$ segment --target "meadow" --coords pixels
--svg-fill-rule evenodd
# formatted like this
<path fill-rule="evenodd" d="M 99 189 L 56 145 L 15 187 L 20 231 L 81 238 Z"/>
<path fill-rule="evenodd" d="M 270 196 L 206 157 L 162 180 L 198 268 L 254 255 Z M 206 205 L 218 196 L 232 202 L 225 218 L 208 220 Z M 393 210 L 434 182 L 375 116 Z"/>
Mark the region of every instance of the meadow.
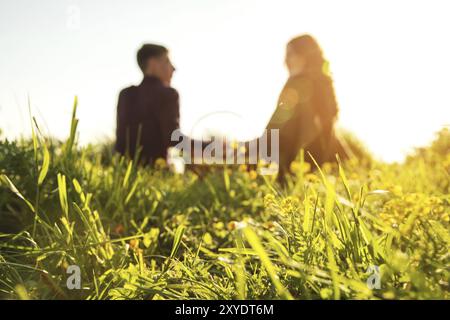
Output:
<path fill-rule="evenodd" d="M 355 140 L 353 144 L 358 158 L 323 165 L 320 169 L 304 161 L 305 156 L 302 152 L 292 167 L 294 175 L 288 178 L 286 187 L 279 186 L 273 176 L 262 176 L 245 166 L 209 166 L 195 172 L 189 170 L 183 175 L 172 173 L 164 161 L 157 161 L 155 168 L 140 167 L 136 162 L 113 154 L 111 144 L 77 146 L 76 101 L 70 131 L 65 141 L 56 141 L 44 135 L 33 119 L 33 138 L 14 141 L 0 139 L 0 298 L 5 299 L 449 299 L 450 225 L 449 213 L 450 131 L 444 128 L 438 133 L 433 143 L 410 154 L 403 163 L 386 164 L 375 159 Z M 74 265 L 80 268 L 81 289 L 68 289 L 68 271 Z"/>

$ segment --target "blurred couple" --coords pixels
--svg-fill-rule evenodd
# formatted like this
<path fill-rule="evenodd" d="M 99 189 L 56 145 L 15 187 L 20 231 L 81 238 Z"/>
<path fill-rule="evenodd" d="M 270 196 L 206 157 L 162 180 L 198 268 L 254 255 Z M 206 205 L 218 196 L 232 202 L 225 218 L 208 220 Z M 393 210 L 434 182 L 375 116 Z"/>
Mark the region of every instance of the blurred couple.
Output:
<path fill-rule="evenodd" d="M 338 109 L 331 77 L 321 49 L 316 40 L 311 35 L 302 35 L 291 40 L 286 47 L 285 61 L 289 76 L 279 96 L 278 103 L 266 129 L 278 129 L 279 138 L 278 145 L 279 149 L 278 177 L 282 179 L 290 170 L 290 164 L 295 160 L 301 148 L 305 150 L 305 161 L 313 163 L 310 154 L 319 165 L 335 159 L 337 153 L 342 159 L 347 157 L 344 147 L 335 134 L 335 125 Z M 158 158 L 166 159 L 168 148 L 175 146 L 178 142 L 171 139 L 172 133 L 179 128 L 179 96 L 176 90 L 171 87 L 171 80 L 175 69 L 169 57 L 167 48 L 153 44 L 144 44 L 137 53 L 137 62 L 143 74 L 143 81 L 137 86 L 131 86 L 122 90 L 119 95 L 117 111 L 116 144 L 116 151 L 123 155 L 134 157 L 139 153 L 140 162 L 151 165 Z"/>

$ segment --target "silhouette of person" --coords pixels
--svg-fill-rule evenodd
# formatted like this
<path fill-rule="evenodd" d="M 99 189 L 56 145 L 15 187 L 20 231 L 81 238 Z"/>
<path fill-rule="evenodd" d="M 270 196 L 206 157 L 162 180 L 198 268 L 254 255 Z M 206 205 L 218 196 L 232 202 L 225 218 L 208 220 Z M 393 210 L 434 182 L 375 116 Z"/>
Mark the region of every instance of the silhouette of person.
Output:
<path fill-rule="evenodd" d="M 137 61 L 144 77 L 139 86 L 131 86 L 122 90 L 119 95 L 117 110 L 116 142 L 115 149 L 118 153 L 134 158 L 138 154 L 138 161 L 142 164 L 153 164 L 156 159 L 160 158 L 173 161 L 168 154 L 168 147 L 175 147 L 182 155 L 187 164 L 191 164 L 198 149 L 201 154 L 209 142 L 193 139 L 181 133 L 179 122 L 180 115 L 179 108 L 179 96 L 177 91 L 171 87 L 171 80 L 175 69 L 169 57 L 168 49 L 160 45 L 152 44 L 145 44 L 137 51 Z"/>
<path fill-rule="evenodd" d="M 131 86 L 124 89 L 119 93 L 117 112 L 116 143 L 115 147 L 116 151 L 123 155 L 127 155 L 133 158 L 140 148 L 140 163 L 151 164 L 158 158 L 166 158 L 168 148 L 178 142 L 171 141 L 171 135 L 173 131 L 179 128 L 179 96 L 176 90 L 170 86 L 173 73 L 175 69 L 171 62 L 166 47 L 154 44 L 144 44 L 137 53 L 137 62 L 144 75 L 142 82 L 137 86 Z"/>
<path fill-rule="evenodd" d="M 310 152 L 319 165 L 332 160 L 338 148 L 338 143 L 334 134 L 334 125 L 338 112 L 332 80 L 327 71 L 327 63 L 323 56 L 321 48 L 313 37 L 309 35 L 303 35 L 293 39 L 287 44 L 285 62 L 289 73 L 289 77 L 280 94 L 276 109 L 265 129 L 279 129 L 279 180 L 283 180 L 285 174 L 289 172 L 290 165 L 295 159 L 302 147 L 305 151 L 305 161 L 313 163 L 307 152 Z"/>

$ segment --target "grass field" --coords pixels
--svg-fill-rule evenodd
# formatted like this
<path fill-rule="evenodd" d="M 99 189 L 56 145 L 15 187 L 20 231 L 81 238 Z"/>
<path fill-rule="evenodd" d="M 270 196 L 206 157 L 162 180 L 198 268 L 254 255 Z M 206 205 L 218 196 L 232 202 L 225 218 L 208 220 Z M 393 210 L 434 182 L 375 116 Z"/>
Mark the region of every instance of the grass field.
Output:
<path fill-rule="evenodd" d="M 243 166 L 214 167 L 197 174 L 189 171 L 182 175 L 172 174 L 161 160 L 155 169 L 140 168 L 133 162 L 112 154 L 109 145 L 77 146 L 77 120 L 74 112 L 71 132 L 67 141 L 57 142 L 42 135 L 35 122 L 33 139 L 13 142 L 0 140 L 0 298 L 7 299 L 449 299 L 449 213 L 450 133 L 448 129 L 441 130 L 431 146 L 417 150 L 401 164 L 387 164 L 372 159 L 367 153 L 343 163 L 326 164 L 319 171 L 303 161 L 301 153 L 292 168 L 295 173 L 283 190 L 270 176 L 260 176 Z M 67 284 L 71 264 L 79 266 L 81 273 L 81 289 L 68 289 Z"/>

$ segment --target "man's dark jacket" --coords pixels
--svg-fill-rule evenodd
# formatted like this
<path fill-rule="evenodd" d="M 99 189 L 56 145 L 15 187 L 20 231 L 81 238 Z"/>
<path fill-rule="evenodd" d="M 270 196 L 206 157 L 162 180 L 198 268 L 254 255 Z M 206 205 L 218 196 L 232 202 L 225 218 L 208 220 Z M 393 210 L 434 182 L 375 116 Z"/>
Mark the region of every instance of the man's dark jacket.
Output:
<path fill-rule="evenodd" d="M 171 135 L 174 130 L 179 129 L 179 97 L 177 91 L 170 87 L 165 86 L 158 78 L 150 76 L 145 76 L 141 83 L 137 86 L 131 86 L 122 90 L 119 95 L 117 111 L 116 144 L 116 151 L 123 155 L 134 156 L 139 147 L 142 147 L 140 157 L 140 161 L 144 163 L 151 163 L 158 158 L 166 158 L 167 151 L 168 147 L 175 145 L 178 141 L 171 142 Z"/>

